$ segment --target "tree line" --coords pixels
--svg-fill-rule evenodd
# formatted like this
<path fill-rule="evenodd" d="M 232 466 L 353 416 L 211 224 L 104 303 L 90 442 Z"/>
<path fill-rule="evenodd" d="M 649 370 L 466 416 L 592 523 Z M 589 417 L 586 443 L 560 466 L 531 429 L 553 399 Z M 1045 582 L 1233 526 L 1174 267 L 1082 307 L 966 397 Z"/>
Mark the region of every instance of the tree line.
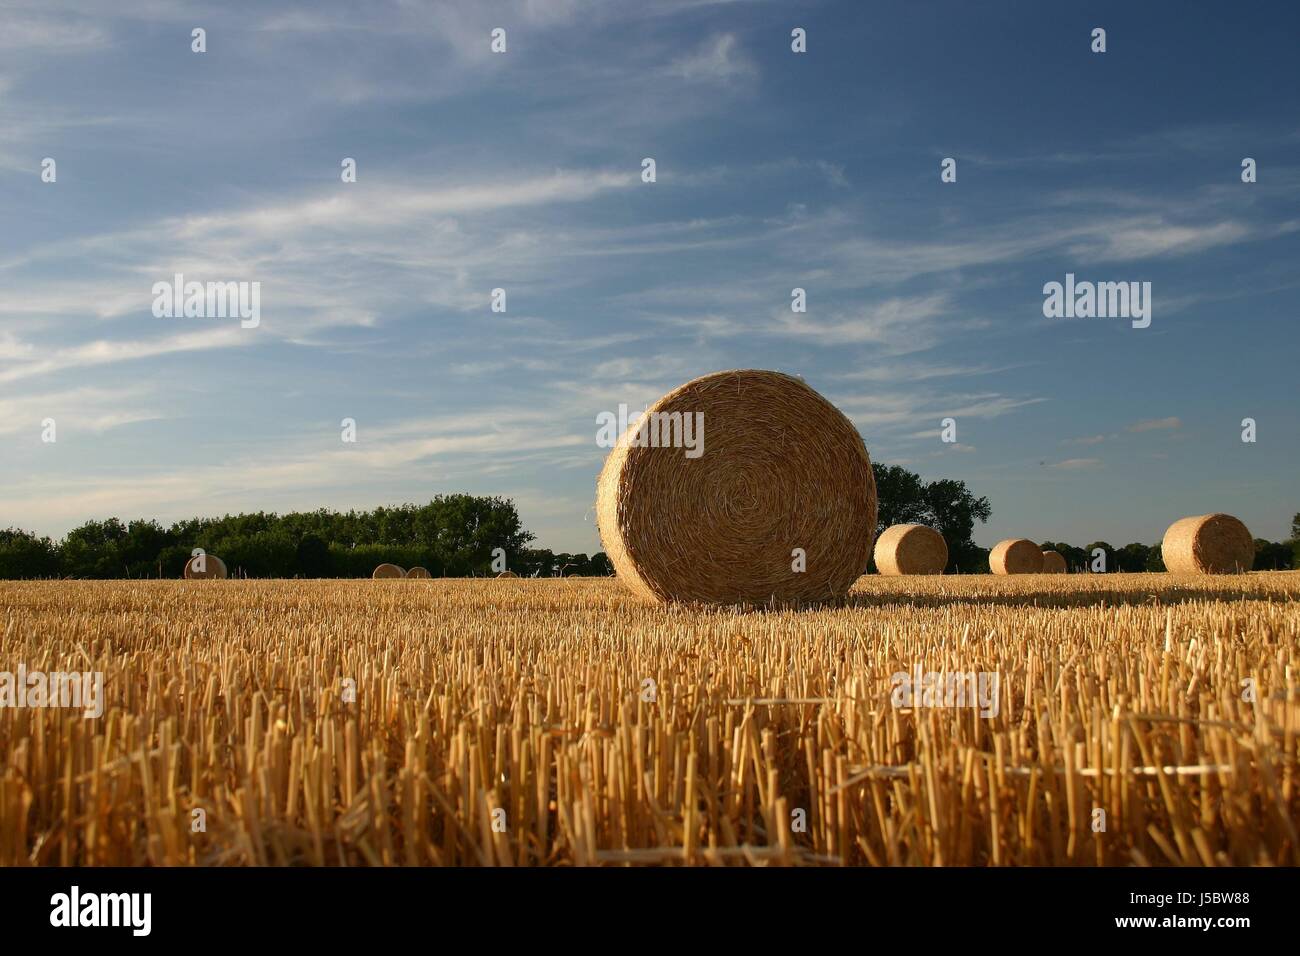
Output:
<path fill-rule="evenodd" d="M 181 520 L 165 527 L 153 519 L 122 521 L 116 518 L 88 521 L 57 541 L 15 528 L 0 531 L 0 578 L 116 578 L 179 577 L 196 547 L 222 558 L 233 575 L 249 577 L 368 577 L 379 563 L 392 562 L 405 568 L 423 566 L 435 576 L 489 575 L 504 567 L 522 576 L 608 573 L 604 555 L 560 554 L 528 548 L 535 536 L 524 528 L 512 500 L 455 494 L 436 497 L 425 505 L 408 504 L 362 511 L 263 512 Z"/>
<path fill-rule="evenodd" d="M 926 482 L 918 475 L 902 467 L 873 464 L 878 496 L 878 534 L 892 525 L 906 523 L 924 524 L 941 532 L 948 546 L 949 560 L 945 573 L 987 573 L 989 549 L 979 547 L 972 541 L 975 522 L 987 522 L 992 509 L 987 498 L 974 496 L 963 482 L 949 479 Z M 1065 558 L 1068 570 L 1074 572 L 1165 572 L 1160 544 L 1131 543 L 1118 548 L 1104 541 L 1096 541 L 1081 547 L 1062 542 L 1043 541 L 1040 546 L 1045 550 L 1055 550 Z M 1290 539 L 1282 543 L 1255 539 L 1256 553 L 1253 570 L 1286 570 L 1300 567 L 1300 512 L 1293 517 Z"/>
<path fill-rule="evenodd" d="M 614 572 L 605 554 L 567 553 L 529 547 L 536 537 L 524 528 L 513 501 L 504 498 L 454 494 L 436 497 L 428 503 L 341 512 L 323 509 L 279 515 L 267 512 L 181 520 L 166 527 L 150 519 L 88 521 L 57 541 L 15 528 L 0 531 L 0 578 L 116 578 L 179 577 L 195 547 L 224 559 L 232 575 L 251 577 L 368 577 L 379 563 L 426 567 L 433 576 L 476 576 L 496 574 L 503 567 L 521 576 L 607 575 Z M 902 466 L 873 464 L 878 498 L 878 533 L 893 524 L 916 523 L 931 526 L 943 535 L 950 551 L 947 573 L 987 573 L 989 551 L 973 543 L 975 524 L 987 522 L 993 511 L 987 497 L 976 497 L 961 480 L 943 479 L 928 482 Z M 1159 545 L 1133 543 L 1117 548 L 1101 540 L 1082 547 L 1046 540 L 1041 547 L 1061 553 L 1070 571 L 1164 571 Z M 1289 542 L 1256 541 L 1255 571 L 1300 567 L 1300 513 L 1296 514 Z"/>
<path fill-rule="evenodd" d="M 1165 570 L 1160 543 L 1149 545 L 1134 542 L 1117 549 L 1105 541 L 1095 541 L 1083 547 L 1074 546 L 1064 542 L 1047 542 L 1041 544 L 1043 550 L 1055 550 L 1065 558 L 1068 570 L 1074 572 L 1161 572 Z M 1300 567 L 1300 512 L 1293 517 L 1291 539 L 1284 542 L 1271 542 L 1261 538 L 1255 538 L 1255 557 L 1252 571 L 1288 570 Z"/>

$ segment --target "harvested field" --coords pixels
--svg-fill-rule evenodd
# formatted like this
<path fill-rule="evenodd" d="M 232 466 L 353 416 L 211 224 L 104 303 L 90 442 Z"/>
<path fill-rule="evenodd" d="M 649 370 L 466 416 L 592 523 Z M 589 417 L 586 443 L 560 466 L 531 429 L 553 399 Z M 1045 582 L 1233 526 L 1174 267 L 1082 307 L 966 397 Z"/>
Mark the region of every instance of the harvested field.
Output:
<path fill-rule="evenodd" d="M 1299 864 L 1300 572 L 1222 577 L 1112 574 L 861 578 L 845 606 L 798 611 L 697 610 L 639 602 L 613 579 L 520 580 L 505 590 L 489 581 L 436 579 L 417 589 L 401 581 L 296 581 L 0 582 L 0 671 L 103 671 L 105 708 L 97 720 L 70 708 L 0 707 L 0 866 L 35 864 L 580 865 L 667 864 L 940 865 Z M 996 693 L 985 700 L 898 700 L 896 673 L 997 674 Z"/>

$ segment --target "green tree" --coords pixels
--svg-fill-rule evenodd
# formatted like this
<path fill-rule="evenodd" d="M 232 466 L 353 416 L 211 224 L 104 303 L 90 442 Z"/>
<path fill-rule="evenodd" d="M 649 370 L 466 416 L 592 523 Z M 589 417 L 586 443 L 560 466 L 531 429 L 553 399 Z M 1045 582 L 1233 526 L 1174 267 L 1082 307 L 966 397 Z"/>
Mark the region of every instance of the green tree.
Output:
<path fill-rule="evenodd" d="M 296 568 L 297 548 L 288 535 L 277 531 L 253 531 L 241 533 L 230 534 L 217 540 L 211 552 L 223 560 L 232 576 L 291 578 Z"/>
<path fill-rule="evenodd" d="M 37 536 L 29 532 L 14 528 L 0 530 L 0 579 L 46 578 L 59 576 L 61 563 L 59 550 L 50 538 Z"/>
<path fill-rule="evenodd" d="M 1255 539 L 1256 553 L 1252 569 L 1257 571 L 1268 570 L 1290 570 L 1293 566 L 1293 554 L 1294 544 L 1290 542 L 1270 542 L 1264 539 Z"/>
<path fill-rule="evenodd" d="M 172 542 L 169 534 L 156 521 L 134 520 L 127 525 L 126 534 L 119 544 L 120 556 L 126 567 L 128 577 L 153 577 L 159 574 L 159 558 L 162 551 Z"/>
<path fill-rule="evenodd" d="M 192 555 L 192 548 L 187 545 L 179 544 L 173 544 L 162 549 L 158 555 L 157 562 L 161 569 L 161 576 L 165 578 L 177 578 L 182 576 L 185 567 Z"/>
<path fill-rule="evenodd" d="M 1087 554 L 1087 571 L 1092 572 L 1098 548 L 1104 553 L 1104 571 L 1108 573 L 1120 570 L 1115 549 L 1105 541 L 1096 541 L 1085 546 L 1085 550 Z"/>
<path fill-rule="evenodd" d="M 1292 562 L 1292 568 L 1300 569 L 1300 511 L 1293 518 L 1291 526 Z"/>
<path fill-rule="evenodd" d="M 1146 545 L 1139 543 L 1131 543 L 1119 549 L 1116 555 L 1117 570 L 1129 573 L 1137 573 L 1145 571 L 1148 565 L 1150 549 Z"/>
<path fill-rule="evenodd" d="M 888 466 L 873 464 L 873 473 L 876 481 L 878 508 L 877 535 L 891 525 L 903 523 L 916 523 L 928 525 L 942 534 L 948 546 L 949 562 L 947 570 L 974 573 L 987 570 L 987 552 L 972 541 L 975 521 L 986 522 L 991 515 L 991 507 L 986 497 L 976 498 L 961 480 L 942 479 L 926 483 L 917 474 L 897 465 Z"/>
<path fill-rule="evenodd" d="M 918 474 L 896 465 L 888 466 L 872 464 L 876 486 L 878 511 L 878 533 L 896 524 L 917 523 L 926 523 L 926 486 Z"/>
<path fill-rule="evenodd" d="M 0 577 L 69 576 L 92 578 L 162 576 L 178 578 L 195 547 L 222 558 L 231 573 L 251 577 L 307 575 L 369 576 L 377 564 L 389 562 L 408 568 L 419 564 L 435 575 L 490 574 L 493 553 L 497 547 L 505 551 L 509 568 L 524 574 L 517 566 L 534 536 L 524 528 L 513 501 L 504 498 L 458 494 L 437 496 L 428 502 L 342 513 L 323 509 L 285 514 L 260 512 L 178 520 L 165 529 L 153 520 L 135 520 L 126 525 L 116 518 L 88 522 L 70 532 L 59 545 L 13 528 L 0 537 Z M 608 568 L 603 554 L 599 565 L 585 554 L 568 556 L 566 573 L 591 573 L 592 567 Z M 549 575 L 559 570 L 549 564 L 542 573 Z"/>
<path fill-rule="evenodd" d="M 524 577 L 548 577 L 553 575 L 555 564 L 555 555 L 548 549 L 533 549 L 529 548 L 521 551 L 512 561 L 508 561 L 507 568 Z"/>
<path fill-rule="evenodd" d="M 1071 545 L 1065 542 L 1057 542 L 1045 541 L 1040 545 L 1043 551 L 1051 550 L 1061 554 L 1065 560 L 1068 572 L 1081 573 L 1088 569 L 1089 554 L 1083 548 Z"/>
<path fill-rule="evenodd" d="M 1162 548 L 1161 544 L 1158 543 L 1153 545 L 1149 549 L 1146 570 L 1150 572 L 1164 572 L 1167 570 L 1163 561 Z"/>
<path fill-rule="evenodd" d="M 328 543 L 315 533 L 307 533 L 300 538 L 296 547 L 296 566 L 298 573 L 309 578 L 331 577 L 332 569 L 331 555 Z"/>
<path fill-rule="evenodd" d="M 122 546 L 127 537 L 127 529 L 116 517 L 101 521 L 89 521 L 68 533 L 62 545 L 63 567 L 68 575 L 79 578 L 110 578 L 127 576 L 128 570 L 122 554 Z"/>
<path fill-rule="evenodd" d="M 986 522 L 991 515 L 991 507 L 986 497 L 976 498 L 968 491 L 964 482 L 948 479 L 944 479 L 927 484 L 925 499 L 935 527 L 944 536 L 949 548 L 949 571 L 959 570 L 969 573 L 987 570 L 987 554 L 972 542 L 975 521 Z"/>

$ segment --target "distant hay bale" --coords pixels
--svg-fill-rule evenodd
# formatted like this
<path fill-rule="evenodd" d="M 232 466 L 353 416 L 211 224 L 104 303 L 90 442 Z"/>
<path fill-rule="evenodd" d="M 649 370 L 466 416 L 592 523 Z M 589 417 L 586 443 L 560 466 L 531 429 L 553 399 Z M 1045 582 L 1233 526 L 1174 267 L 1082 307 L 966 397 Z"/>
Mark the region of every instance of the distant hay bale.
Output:
<path fill-rule="evenodd" d="M 946 542 L 940 533 L 929 527 L 917 524 L 899 524 L 886 529 L 875 543 L 874 560 L 879 574 L 888 576 L 941 574 L 947 565 L 948 553 Z"/>
<path fill-rule="evenodd" d="M 989 560 L 992 573 L 1000 575 L 1038 573 L 1042 571 L 1044 566 L 1044 554 L 1037 544 L 1027 539 L 1007 539 L 998 543 L 991 552 Z"/>
<path fill-rule="evenodd" d="M 499 579 L 504 578 L 518 578 L 519 576 L 514 572 L 508 570 L 500 572 L 495 577 Z"/>
<path fill-rule="evenodd" d="M 388 579 L 403 578 L 406 572 L 399 566 L 389 563 L 382 563 L 376 567 L 372 575 L 372 579 Z"/>
<path fill-rule="evenodd" d="M 185 566 L 183 574 L 185 579 L 226 579 L 228 575 L 228 570 L 221 558 L 211 554 L 192 556 Z M 202 559 L 202 569 L 198 566 Z"/>
<path fill-rule="evenodd" d="M 431 578 L 430 572 L 426 569 L 417 565 L 408 570 L 405 575 L 406 578 L 427 579 Z"/>
<path fill-rule="evenodd" d="M 620 579 L 637 594 L 654 600 L 726 604 L 799 603 L 841 597 L 865 570 L 872 552 L 877 515 L 876 492 L 869 456 L 855 427 L 838 409 L 799 379 L 773 371 L 731 370 L 703 376 L 673 390 L 653 404 L 639 423 L 631 425 L 608 455 L 597 484 L 596 519 L 604 548 Z M 686 423 L 698 430 L 690 448 Z"/>
<path fill-rule="evenodd" d="M 1067 572 L 1067 566 L 1065 558 L 1058 552 L 1051 550 L 1045 550 L 1042 552 L 1043 560 L 1042 572 L 1052 574 L 1062 574 Z"/>
<path fill-rule="evenodd" d="M 1171 572 L 1205 574 L 1240 573 L 1252 570 L 1255 554 L 1255 545 L 1250 532 L 1240 520 L 1227 514 L 1217 513 L 1183 518 L 1169 526 L 1163 539 L 1161 549 L 1166 569 Z"/>

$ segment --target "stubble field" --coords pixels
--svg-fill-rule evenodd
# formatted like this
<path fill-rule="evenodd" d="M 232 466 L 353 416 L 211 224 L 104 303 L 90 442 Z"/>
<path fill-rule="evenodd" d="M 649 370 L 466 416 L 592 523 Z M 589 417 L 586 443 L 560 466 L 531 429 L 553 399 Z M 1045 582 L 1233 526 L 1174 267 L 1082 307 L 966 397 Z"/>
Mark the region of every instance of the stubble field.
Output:
<path fill-rule="evenodd" d="M 845 606 L 798 611 L 700 610 L 643 605 L 610 579 L 531 580 L 0 582 L 0 672 L 103 672 L 103 716 L 68 707 L 0 706 L 0 865 L 1294 865 L 1299 864 L 1300 572 L 1210 578 L 1167 575 L 862 578 Z"/>

